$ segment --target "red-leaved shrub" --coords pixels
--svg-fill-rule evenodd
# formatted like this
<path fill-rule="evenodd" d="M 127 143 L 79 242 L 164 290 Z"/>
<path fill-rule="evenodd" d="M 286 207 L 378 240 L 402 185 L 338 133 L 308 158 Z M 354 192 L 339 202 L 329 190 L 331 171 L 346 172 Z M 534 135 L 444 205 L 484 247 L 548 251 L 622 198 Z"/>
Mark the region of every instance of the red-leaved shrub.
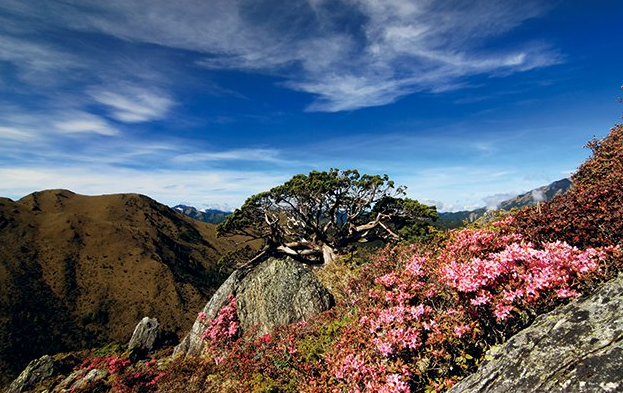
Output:
<path fill-rule="evenodd" d="M 623 240 L 623 125 L 618 125 L 602 140 L 594 140 L 587 145 L 592 149 L 592 156 L 582 164 L 576 173 L 572 176 L 573 186 L 568 192 L 557 197 L 551 202 L 522 210 L 515 216 L 517 230 L 530 240 L 536 242 L 543 242 L 560 240 L 581 247 L 586 247 L 610 244 L 621 244 Z"/>

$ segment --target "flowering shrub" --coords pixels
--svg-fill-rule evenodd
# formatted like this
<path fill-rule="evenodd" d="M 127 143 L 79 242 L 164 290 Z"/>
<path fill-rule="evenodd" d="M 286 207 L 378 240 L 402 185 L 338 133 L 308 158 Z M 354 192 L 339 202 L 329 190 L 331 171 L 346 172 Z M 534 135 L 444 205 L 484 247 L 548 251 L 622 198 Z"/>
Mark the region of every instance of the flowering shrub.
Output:
<path fill-rule="evenodd" d="M 236 300 L 233 295 L 229 295 L 228 300 L 228 304 L 222 307 L 219 311 L 215 319 L 209 321 L 208 326 L 204 331 L 201 338 L 207 342 L 206 351 L 213 356 L 214 361 L 218 364 L 223 360 L 223 356 L 230 347 L 232 342 L 237 338 L 240 332 L 240 323 L 237 315 Z M 198 317 L 203 323 L 206 317 L 205 313 L 201 312 Z"/>
<path fill-rule="evenodd" d="M 563 242 L 552 242 L 536 245 L 513 231 L 515 221 L 510 217 L 486 228 L 451 231 L 442 239 L 425 246 L 418 245 L 387 248 L 378 253 L 351 288 L 350 295 L 333 310 L 311 321 L 278 328 L 269 335 L 257 337 L 251 332 L 241 337 L 233 297 L 204 332 L 207 349 L 206 363 L 194 372 L 201 384 L 195 385 L 199 392 L 384 392 L 443 391 L 476 368 L 488 347 L 499 343 L 517 329 L 529 323 L 536 315 L 580 294 L 582 283 L 599 276 L 618 250 L 613 247 L 579 249 Z M 173 385 L 164 385 L 164 392 Z"/>
<path fill-rule="evenodd" d="M 100 383 L 105 386 L 109 382 L 113 392 L 122 393 L 150 393 L 156 391 L 158 381 L 164 376 L 164 373 L 157 370 L 155 366 L 156 362 L 155 358 L 146 362 L 140 362 L 132 364 L 131 360 L 114 354 L 103 356 L 96 356 L 85 360 L 77 369 L 85 370 L 84 376 L 91 370 L 96 369 L 107 371 L 110 381 L 102 381 Z M 92 391 L 95 387 L 90 385 L 85 387 L 88 391 Z"/>
<path fill-rule="evenodd" d="M 399 259 L 400 268 L 376 278 L 374 288 L 368 291 L 356 310 L 360 317 L 345 329 L 332 351 L 326 358 L 331 374 L 328 384 L 337 392 L 362 392 L 385 391 L 398 392 L 445 389 L 477 365 L 487 347 L 500 341 L 505 337 L 495 337 L 491 332 L 504 330 L 505 322 L 521 311 L 531 309 L 540 310 L 565 298 L 579 296 L 573 285 L 578 281 L 597 271 L 599 264 L 615 251 L 613 248 L 580 250 L 561 242 L 548 243 L 539 248 L 511 231 L 512 217 L 490 228 L 455 231 L 451 233 L 445 246 L 435 254 L 410 254 L 408 249 L 390 251 L 392 256 L 379 255 L 383 259 Z"/>
<path fill-rule="evenodd" d="M 589 248 L 583 252 L 562 242 L 545 243 L 542 249 L 536 249 L 532 243 L 523 241 L 510 244 L 499 252 L 490 254 L 485 258 L 475 258 L 469 261 L 461 262 L 453 261 L 441 269 L 441 279 L 449 286 L 455 289 L 465 297 L 469 298 L 470 305 L 479 307 L 490 304 L 497 319 L 503 320 L 509 317 L 514 305 L 521 301 L 525 307 L 552 291 L 555 297 L 561 298 L 576 297 L 581 294 L 568 288 L 579 275 L 595 271 L 598 266 L 597 261 L 604 259 L 607 252 L 613 249 L 599 250 Z"/>

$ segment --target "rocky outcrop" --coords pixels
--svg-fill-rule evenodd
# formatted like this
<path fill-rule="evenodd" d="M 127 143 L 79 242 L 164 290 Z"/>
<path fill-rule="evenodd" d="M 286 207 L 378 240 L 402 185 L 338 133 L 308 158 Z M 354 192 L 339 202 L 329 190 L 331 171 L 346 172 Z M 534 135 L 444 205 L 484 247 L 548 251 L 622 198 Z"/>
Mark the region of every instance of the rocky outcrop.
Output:
<path fill-rule="evenodd" d="M 95 385 L 99 381 L 104 380 L 109 374 L 107 370 L 95 368 L 91 369 L 85 368 L 87 369 L 81 369 L 75 370 L 59 383 L 58 385 L 51 388 L 50 393 L 60 393 L 78 391 L 87 391 L 88 388 Z"/>
<path fill-rule="evenodd" d="M 54 362 L 53 358 L 47 355 L 41 356 L 41 358 L 31 361 L 28 365 L 18 377 L 18 378 L 13 381 L 5 393 L 18 393 L 30 391 L 54 375 Z"/>
<path fill-rule="evenodd" d="M 259 334 L 269 333 L 274 327 L 308 319 L 332 307 L 332 297 L 306 266 L 289 258 L 287 259 L 273 259 L 259 266 L 239 286 L 236 294 L 239 318 L 244 331 L 257 325 Z"/>
<path fill-rule="evenodd" d="M 528 328 L 514 336 L 501 347 L 491 349 L 486 356 L 487 360 L 475 374 L 463 380 L 449 392 L 454 393 L 558 392 L 578 393 L 597 392 L 623 392 L 623 275 L 604 285 L 591 296 L 573 302 L 550 313 L 541 316 Z"/>
<path fill-rule="evenodd" d="M 330 308 L 334 302 L 331 295 L 319 282 L 308 267 L 289 258 L 282 259 L 270 258 L 258 266 L 238 269 L 223 284 L 202 310 L 206 318 L 197 318 L 190 332 L 175 349 L 174 354 L 198 355 L 203 347 L 202 334 L 210 320 L 215 318 L 218 312 L 228 301 L 229 294 L 237 298 L 237 312 L 243 331 L 248 331 L 252 328 L 257 328 L 258 334 L 264 334 L 277 326 L 305 320 Z"/>
<path fill-rule="evenodd" d="M 159 325 L 157 319 L 154 318 L 144 317 L 137 325 L 129 342 L 128 347 L 130 349 L 136 349 L 147 352 L 152 351 L 159 333 Z"/>

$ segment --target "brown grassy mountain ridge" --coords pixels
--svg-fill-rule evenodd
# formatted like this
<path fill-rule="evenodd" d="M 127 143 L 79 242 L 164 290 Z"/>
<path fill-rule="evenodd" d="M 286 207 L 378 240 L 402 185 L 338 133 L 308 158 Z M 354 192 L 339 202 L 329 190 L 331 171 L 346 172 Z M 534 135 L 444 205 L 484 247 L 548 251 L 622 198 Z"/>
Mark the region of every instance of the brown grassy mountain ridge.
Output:
<path fill-rule="evenodd" d="M 0 197 L 0 333 L 0 386 L 21 371 L 27 362 L 44 354 L 92 347 L 113 341 L 127 342 L 136 323 L 145 315 L 159 319 L 164 340 L 174 342 L 190 328 L 196 313 L 233 269 L 218 262 L 224 254 L 235 248 L 234 240 L 216 238 L 214 226 L 191 219 L 145 196 L 134 194 L 84 196 L 65 190 L 50 190 L 31 194 L 17 201 Z"/>

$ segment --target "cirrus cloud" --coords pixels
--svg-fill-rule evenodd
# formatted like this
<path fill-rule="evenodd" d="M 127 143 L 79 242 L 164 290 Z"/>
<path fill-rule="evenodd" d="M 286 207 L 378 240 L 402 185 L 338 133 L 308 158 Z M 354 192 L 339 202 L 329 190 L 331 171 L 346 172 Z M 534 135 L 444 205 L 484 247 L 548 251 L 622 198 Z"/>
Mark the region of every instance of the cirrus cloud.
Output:
<path fill-rule="evenodd" d="M 296 0 L 285 2 L 267 1 L 260 7 L 252 0 L 226 0 L 169 2 L 162 0 L 123 1 L 113 0 L 107 2 L 70 0 L 65 2 L 43 2 L 29 6 L 11 2 L 13 11 L 50 20 L 64 27 L 104 34 L 132 42 L 146 43 L 195 52 L 204 57 L 195 64 L 212 69 L 260 72 L 283 78 L 283 86 L 313 95 L 307 110 L 334 112 L 388 104 L 417 91 L 444 91 L 463 87 L 462 79 L 476 75 L 506 75 L 561 63 L 564 57 L 544 43 L 520 39 L 513 47 L 495 46 L 495 39 L 508 34 L 528 20 L 542 16 L 550 7 L 538 1 L 500 0 L 451 1 L 415 0 L 342 0 L 338 1 Z M 155 118 L 171 104 L 162 97 L 139 97 L 139 102 L 131 101 L 115 92 L 100 92 L 93 95 L 96 100 L 111 107 L 113 116 L 122 121 L 137 122 Z"/>

